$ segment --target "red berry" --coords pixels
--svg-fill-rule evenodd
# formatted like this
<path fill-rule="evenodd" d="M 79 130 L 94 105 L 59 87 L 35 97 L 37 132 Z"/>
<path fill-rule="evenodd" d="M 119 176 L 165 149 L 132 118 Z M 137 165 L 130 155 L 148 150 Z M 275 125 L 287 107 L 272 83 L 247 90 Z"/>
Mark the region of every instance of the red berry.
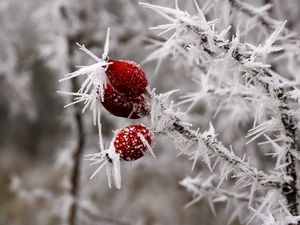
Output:
<path fill-rule="evenodd" d="M 141 68 L 133 62 L 117 60 L 110 59 L 108 62 L 113 63 L 108 65 L 108 67 L 106 71 L 107 76 L 110 82 L 115 89 L 120 93 L 132 96 L 139 96 L 144 93 L 148 84 L 147 78 L 145 74 Z"/>
<path fill-rule="evenodd" d="M 119 93 L 113 88 L 111 84 L 106 84 L 106 86 L 104 90 L 104 100 L 105 101 L 101 102 L 105 109 L 115 116 L 128 118 L 132 119 L 136 119 L 144 117 L 147 113 L 148 112 L 145 99 L 142 95 L 137 97 L 133 97 L 125 95 L 123 95 Z"/>
<path fill-rule="evenodd" d="M 151 142 L 151 133 L 147 127 L 141 124 L 134 124 L 136 125 L 131 125 L 117 131 L 116 136 L 115 134 L 114 144 L 115 150 L 120 156 L 120 158 L 127 161 L 136 160 L 142 157 L 147 149 L 147 147 L 141 139 L 139 135 L 137 134 L 141 134 L 149 144 L 150 146 Z"/>

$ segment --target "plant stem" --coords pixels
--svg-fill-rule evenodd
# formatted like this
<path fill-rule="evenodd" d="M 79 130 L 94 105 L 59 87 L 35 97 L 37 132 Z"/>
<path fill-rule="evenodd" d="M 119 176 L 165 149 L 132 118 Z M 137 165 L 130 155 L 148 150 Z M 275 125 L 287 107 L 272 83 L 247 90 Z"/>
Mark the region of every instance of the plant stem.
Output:
<path fill-rule="evenodd" d="M 172 124 L 171 129 L 175 130 L 188 139 L 192 140 L 196 142 L 201 142 L 205 144 L 207 148 L 211 151 L 216 155 L 226 161 L 230 164 L 234 166 L 239 170 L 247 174 L 254 180 L 263 186 L 271 188 L 282 188 L 283 185 L 288 182 L 281 179 L 282 178 L 277 178 L 273 176 L 270 176 L 261 171 L 258 171 L 256 168 L 252 167 L 248 164 L 228 150 L 227 150 L 225 146 L 221 143 L 213 136 L 209 136 L 203 137 L 199 135 L 196 131 L 192 130 L 188 127 L 181 125 L 179 119 Z"/>
<path fill-rule="evenodd" d="M 83 152 L 85 141 L 84 127 L 81 109 L 79 105 L 75 105 L 74 112 L 74 118 L 76 134 L 75 135 L 76 144 L 72 156 L 73 160 L 73 164 L 71 169 L 70 180 L 70 194 L 73 200 L 70 207 L 69 216 L 68 220 L 70 225 L 76 225 L 77 210 L 78 208 L 77 201 L 79 197 L 80 189 L 80 182 L 81 164 L 81 160 Z M 67 42 L 69 51 L 68 50 L 70 60 L 69 67 L 69 72 L 75 67 L 72 63 L 73 54 L 74 46 L 72 39 L 68 38 Z M 72 92 L 77 92 L 79 88 L 77 78 L 71 80 L 71 84 Z"/>
<path fill-rule="evenodd" d="M 77 218 L 78 202 L 79 197 L 80 193 L 80 188 L 81 160 L 84 148 L 85 140 L 84 123 L 82 114 L 81 109 L 79 105 L 75 105 L 73 115 L 73 119 L 75 127 L 74 126 L 75 132 L 75 137 L 76 143 L 73 151 L 72 158 L 73 163 L 71 168 L 70 175 L 70 188 L 69 192 L 72 198 L 72 201 L 69 209 L 68 224 L 71 225 L 76 225 Z M 66 35 L 66 39 L 68 52 L 67 53 L 69 61 L 67 66 L 69 71 L 72 71 L 75 67 L 73 63 L 74 53 L 74 46 L 75 41 L 80 37 L 76 34 L 72 36 L 70 35 Z M 62 5 L 60 9 L 60 14 L 65 23 L 68 24 L 70 23 L 70 19 L 67 12 L 66 8 Z M 77 92 L 79 89 L 78 78 L 73 78 L 75 79 L 71 79 L 71 86 L 72 92 Z"/>
<path fill-rule="evenodd" d="M 289 147 L 289 151 L 287 151 L 285 158 L 285 162 L 289 164 L 286 168 L 286 174 L 292 178 L 292 179 L 288 188 L 284 188 L 284 186 L 282 191 L 285 196 L 287 200 L 288 206 L 288 208 L 292 215 L 297 216 L 299 215 L 298 206 L 298 197 L 297 176 L 295 157 L 292 154 L 292 152 L 296 152 L 296 124 L 292 117 L 288 114 L 289 110 L 288 106 L 287 105 L 287 97 L 281 88 L 281 92 L 277 93 L 277 96 L 281 103 L 280 107 L 279 108 L 281 112 L 281 119 L 284 126 L 285 131 L 285 135 L 292 140 Z M 298 225 L 300 225 L 300 221 L 299 220 Z"/>
<path fill-rule="evenodd" d="M 280 112 L 278 116 L 279 116 L 282 122 L 284 128 L 282 132 L 289 140 L 285 141 L 286 152 L 285 161 L 288 164 L 286 168 L 286 175 L 290 177 L 291 181 L 282 186 L 282 194 L 286 197 L 288 208 L 290 212 L 293 216 L 299 216 L 298 205 L 298 197 L 297 176 L 296 166 L 295 161 L 295 157 L 292 153 L 297 150 L 296 139 L 296 123 L 293 117 L 290 112 L 291 111 L 288 105 L 287 100 L 287 95 L 285 91 L 280 87 L 272 86 L 268 83 L 263 80 L 262 77 L 266 77 L 273 78 L 272 71 L 267 68 L 256 68 L 250 70 L 251 75 L 258 83 L 262 85 L 267 94 L 271 97 L 278 100 L 280 104 L 278 108 Z M 238 46 L 232 53 L 232 57 L 243 66 L 244 62 L 250 59 L 250 55 L 246 53 Z M 223 43 L 222 45 L 219 45 L 222 50 L 227 53 L 231 47 L 231 42 L 225 42 L 225 43 L 221 40 L 214 38 L 215 45 L 218 46 L 218 44 Z M 200 35 L 202 43 L 207 43 L 207 36 L 200 30 L 198 28 L 187 25 L 187 28 L 191 29 Z M 297 224 L 300 225 L 300 220 Z"/>

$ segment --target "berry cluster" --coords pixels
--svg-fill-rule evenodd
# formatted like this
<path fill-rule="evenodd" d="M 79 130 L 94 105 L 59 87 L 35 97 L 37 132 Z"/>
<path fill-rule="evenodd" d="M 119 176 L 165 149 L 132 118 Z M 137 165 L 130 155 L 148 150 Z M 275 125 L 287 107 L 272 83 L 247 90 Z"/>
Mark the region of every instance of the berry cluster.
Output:
<path fill-rule="evenodd" d="M 141 68 L 133 62 L 108 59 L 109 64 L 106 70 L 106 73 L 109 83 L 105 84 L 104 93 L 104 97 L 101 103 L 105 109 L 115 116 L 133 119 L 138 119 L 146 116 L 149 111 L 146 100 L 143 94 L 145 93 L 148 82 L 145 74 Z M 142 157 L 150 144 L 151 144 L 151 132 L 145 125 L 139 124 L 135 124 L 121 129 L 116 132 L 113 142 L 116 154 L 119 154 L 120 158 L 127 161 L 136 160 Z"/>
<path fill-rule="evenodd" d="M 85 78 L 77 92 L 69 92 L 63 91 L 59 92 L 74 97 L 74 101 L 65 106 L 66 107 L 79 103 L 84 103 L 83 112 L 88 108 L 92 111 L 94 125 L 98 125 L 99 137 L 99 145 L 101 152 L 87 155 L 86 159 L 92 162 L 92 165 L 98 164 L 100 166 L 95 171 L 91 177 L 93 177 L 105 166 L 110 188 L 112 176 L 117 189 L 121 187 L 121 183 L 120 160 L 131 161 L 139 159 L 148 151 L 155 157 L 151 147 L 153 132 L 143 124 L 134 124 L 123 128 L 116 131 L 111 143 L 106 149 L 103 143 L 101 131 L 101 105 L 109 112 L 115 116 L 131 119 L 141 119 L 148 115 L 150 111 L 150 100 L 146 90 L 148 83 L 147 77 L 141 68 L 133 62 L 121 60 L 108 59 L 109 41 L 109 29 L 108 29 L 103 53 L 101 59 L 94 54 L 83 45 L 78 45 L 81 50 L 94 59 L 97 62 L 88 66 L 80 67 L 77 71 L 67 74 L 61 81 L 72 79 L 80 76 Z"/>
<path fill-rule="evenodd" d="M 114 115 L 119 117 L 123 117 L 133 119 L 138 119 L 144 117 L 148 111 L 146 102 L 143 93 L 145 92 L 147 84 L 148 84 L 146 74 L 137 65 L 132 62 L 117 60 L 108 60 L 109 64 L 106 70 L 106 74 L 109 82 L 104 89 L 104 98 L 101 102 L 104 108 Z"/>

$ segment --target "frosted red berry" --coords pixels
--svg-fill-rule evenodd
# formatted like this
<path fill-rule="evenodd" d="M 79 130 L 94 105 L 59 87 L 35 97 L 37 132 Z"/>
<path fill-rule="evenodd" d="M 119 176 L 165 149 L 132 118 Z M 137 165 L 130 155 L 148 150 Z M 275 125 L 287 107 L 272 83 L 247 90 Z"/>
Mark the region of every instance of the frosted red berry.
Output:
<path fill-rule="evenodd" d="M 129 95 L 133 97 L 139 96 L 144 93 L 148 84 L 147 78 L 145 74 L 141 68 L 133 62 L 127 61 L 117 60 L 111 59 L 107 62 L 113 63 L 108 65 L 108 67 L 106 71 L 107 77 L 111 84 L 119 93 Z"/>
<path fill-rule="evenodd" d="M 144 117 L 148 112 L 147 108 L 147 104 L 144 97 L 142 95 L 137 97 L 133 97 L 125 95 L 123 95 L 119 93 L 113 88 L 111 84 L 106 84 L 106 86 L 104 90 L 104 100 L 102 101 L 101 102 L 104 108 L 112 114 L 119 117 L 123 117 L 132 119 L 136 119 Z"/>
<path fill-rule="evenodd" d="M 120 156 L 120 158 L 127 161 L 136 160 L 142 157 L 146 151 L 147 147 L 140 137 L 141 134 L 149 144 L 150 146 L 151 142 L 151 133 L 149 129 L 145 126 L 141 124 L 134 124 L 136 125 L 131 125 L 117 131 L 115 136 L 114 143 L 115 150 Z"/>

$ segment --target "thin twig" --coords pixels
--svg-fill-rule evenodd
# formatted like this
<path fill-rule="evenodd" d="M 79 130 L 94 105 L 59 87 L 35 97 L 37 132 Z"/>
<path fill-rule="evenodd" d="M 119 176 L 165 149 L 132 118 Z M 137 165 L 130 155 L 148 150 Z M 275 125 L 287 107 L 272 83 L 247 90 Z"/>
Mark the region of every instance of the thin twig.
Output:
<path fill-rule="evenodd" d="M 73 166 L 71 169 L 70 184 L 71 182 L 70 193 L 73 199 L 70 209 L 69 220 L 69 224 L 71 225 L 75 225 L 76 223 L 77 206 L 77 202 L 76 202 L 79 196 L 80 184 L 81 162 L 85 140 L 84 128 L 82 115 L 80 107 L 79 108 L 77 104 L 74 112 L 74 119 L 76 128 L 76 133 L 75 138 L 77 141 L 75 148 L 73 151 Z M 78 85 L 77 78 L 71 80 L 72 89 L 73 91 L 77 91 L 78 89 Z"/>
<path fill-rule="evenodd" d="M 74 114 L 75 132 L 76 130 L 75 137 L 76 142 L 72 157 L 73 159 L 73 164 L 71 169 L 70 180 L 70 195 L 72 196 L 72 200 L 70 208 L 69 213 L 68 221 L 69 225 L 76 225 L 77 218 L 77 214 L 78 206 L 77 199 L 79 199 L 80 189 L 81 160 L 84 148 L 85 141 L 84 124 L 81 109 L 79 105 L 75 105 Z M 76 35 L 72 36 L 68 35 L 66 39 L 68 50 L 69 63 L 68 68 L 69 71 L 72 71 L 75 66 L 73 65 L 74 51 L 74 40 L 80 38 Z M 76 92 L 79 90 L 79 86 L 77 78 L 71 79 L 71 86 L 72 92 Z M 67 12 L 64 6 L 61 6 L 60 11 L 62 17 L 65 22 L 70 22 L 68 16 Z"/>

